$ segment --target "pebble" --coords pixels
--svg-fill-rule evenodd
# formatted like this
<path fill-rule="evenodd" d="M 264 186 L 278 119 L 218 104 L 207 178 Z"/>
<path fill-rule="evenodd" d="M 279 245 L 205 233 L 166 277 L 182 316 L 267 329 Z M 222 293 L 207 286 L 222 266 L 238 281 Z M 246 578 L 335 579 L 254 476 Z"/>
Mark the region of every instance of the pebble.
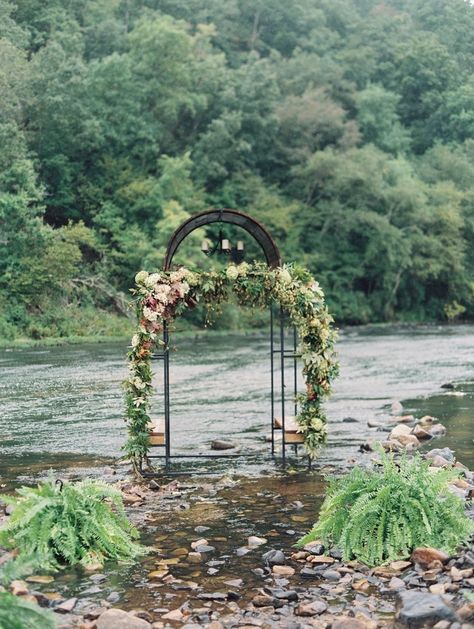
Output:
<path fill-rule="evenodd" d="M 218 451 L 224 450 L 233 449 L 236 447 L 233 443 L 222 440 L 213 440 L 211 443 L 211 449 L 214 450 L 220 450 Z"/>
<path fill-rule="evenodd" d="M 266 544 L 268 540 L 264 538 L 256 536 L 250 536 L 248 539 L 248 547 L 251 548 L 255 548 L 261 545 L 262 545 Z"/>

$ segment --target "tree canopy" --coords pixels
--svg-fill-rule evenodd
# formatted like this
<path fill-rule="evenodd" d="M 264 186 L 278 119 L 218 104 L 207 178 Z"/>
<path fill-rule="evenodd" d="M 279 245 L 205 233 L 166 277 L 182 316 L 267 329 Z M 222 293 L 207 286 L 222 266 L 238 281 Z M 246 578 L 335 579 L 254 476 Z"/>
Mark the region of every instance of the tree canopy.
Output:
<path fill-rule="evenodd" d="M 0 337 L 66 335 L 118 330 L 124 295 L 138 269 L 159 267 L 168 235 L 186 216 L 211 206 L 234 207 L 260 218 L 275 235 L 286 259 L 305 263 L 326 289 L 328 303 L 338 322 L 362 323 L 372 321 L 449 319 L 474 316 L 474 6 L 465 0 L 226 0 L 78 0 L 0 2 Z M 196 253 L 187 263 L 200 264 Z"/>

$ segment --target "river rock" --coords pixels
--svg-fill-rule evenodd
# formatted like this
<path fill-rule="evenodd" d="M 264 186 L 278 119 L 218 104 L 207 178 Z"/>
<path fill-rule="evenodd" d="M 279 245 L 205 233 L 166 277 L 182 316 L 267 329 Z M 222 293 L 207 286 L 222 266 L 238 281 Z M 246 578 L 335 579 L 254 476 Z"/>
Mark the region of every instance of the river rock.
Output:
<path fill-rule="evenodd" d="M 440 456 L 451 463 L 455 461 L 454 451 L 447 447 L 443 448 L 435 448 L 426 453 L 425 456 L 426 459 L 432 459 L 436 456 Z"/>
<path fill-rule="evenodd" d="M 262 555 L 262 558 L 267 565 L 270 566 L 281 564 L 283 564 L 286 560 L 284 553 L 280 550 L 272 549 Z"/>
<path fill-rule="evenodd" d="M 457 610 L 458 617 L 464 622 L 474 621 L 474 601 L 463 606 Z"/>
<path fill-rule="evenodd" d="M 421 547 L 414 549 L 411 556 L 411 560 L 413 563 L 417 563 L 423 568 L 427 568 L 432 562 L 437 561 L 444 563 L 449 560 L 449 555 L 442 551 L 434 548 L 426 547 Z"/>
<path fill-rule="evenodd" d="M 18 596 L 23 596 L 29 594 L 29 591 L 28 586 L 26 582 L 21 580 L 15 580 L 11 582 L 10 586 L 10 590 L 13 595 Z"/>
<path fill-rule="evenodd" d="M 413 434 L 402 434 L 394 438 L 405 447 L 411 447 L 415 448 L 419 447 L 420 443 L 417 437 Z"/>
<path fill-rule="evenodd" d="M 413 430 L 413 434 L 418 440 L 423 441 L 431 439 L 433 436 L 432 434 L 420 426 L 418 424 Z"/>
<path fill-rule="evenodd" d="M 71 598 L 54 607 L 54 611 L 58 613 L 65 614 L 71 613 L 75 607 L 77 603 L 78 598 Z"/>
<path fill-rule="evenodd" d="M 448 467 L 450 466 L 450 462 L 445 459 L 444 457 L 437 455 L 434 456 L 434 457 L 430 459 L 431 463 L 431 467 L 441 468 L 442 467 Z"/>
<path fill-rule="evenodd" d="M 414 591 L 407 591 L 399 594 L 401 601 L 401 606 L 397 615 L 398 620 L 412 629 L 427 626 L 431 626 L 441 620 L 456 620 L 454 612 L 443 600 L 441 596 L 429 593 Z"/>
<path fill-rule="evenodd" d="M 248 544 L 249 548 L 255 548 L 261 545 L 262 545 L 266 544 L 268 540 L 267 539 L 256 536 L 250 536 L 248 539 Z"/>
<path fill-rule="evenodd" d="M 331 625 L 331 629 L 376 629 L 378 623 L 367 618 L 362 619 L 360 618 L 346 617 L 341 617 L 335 620 Z"/>
<path fill-rule="evenodd" d="M 429 429 L 430 434 L 433 436 L 440 436 L 445 434 L 446 433 L 446 429 L 444 425 L 437 423 L 439 424 L 433 424 Z"/>
<path fill-rule="evenodd" d="M 233 443 L 222 440 L 213 440 L 211 443 L 211 449 L 214 450 L 220 450 L 218 451 L 224 450 L 233 449 L 236 447 Z"/>
<path fill-rule="evenodd" d="M 399 414 L 403 412 L 403 405 L 400 403 L 401 402 L 396 400 L 392 402 L 391 406 L 391 410 L 392 414 Z"/>
<path fill-rule="evenodd" d="M 109 609 L 99 616 L 96 623 L 97 629 L 151 629 L 151 624 L 148 622 L 124 611 L 119 609 Z"/>
<path fill-rule="evenodd" d="M 295 614 L 298 616 L 312 616 L 319 615 L 325 612 L 328 607 L 325 601 L 321 600 L 315 600 L 309 603 L 300 603 L 295 610 Z"/>
<path fill-rule="evenodd" d="M 272 572 L 277 575 L 282 576 L 291 576 L 295 574 L 295 569 L 289 566 L 281 565 L 273 565 Z"/>
<path fill-rule="evenodd" d="M 324 545 L 317 541 L 312 541 L 314 542 L 310 542 L 304 546 L 304 551 L 308 552 L 312 555 L 321 555 L 324 553 L 325 549 Z"/>
<path fill-rule="evenodd" d="M 395 439 L 397 440 L 399 436 L 404 435 L 409 435 L 411 432 L 411 428 L 408 426 L 404 424 L 399 424 L 393 428 L 390 434 L 389 438 L 390 440 Z"/>

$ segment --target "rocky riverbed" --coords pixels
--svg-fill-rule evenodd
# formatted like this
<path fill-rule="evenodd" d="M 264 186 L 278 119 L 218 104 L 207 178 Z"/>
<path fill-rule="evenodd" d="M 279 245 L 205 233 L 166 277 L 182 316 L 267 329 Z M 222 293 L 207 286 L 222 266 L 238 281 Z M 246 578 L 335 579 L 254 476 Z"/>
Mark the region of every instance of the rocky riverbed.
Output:
<path fill-rule="evenodd" d="M 121 487 L 130 517 L 142 531 L 144 541 L 151 549 L 146 558 L 134 566 L 96 566 L 94 571 L 69 570 L 59 574 L 38 574 L 11 584 L 12 591 L 53 609 L 62 628 L 99 629 L 137 629 L 173 627 L 220 629 L 235 627 L 269 627 L 343 629 L 375 629 L 379 627 L 435 627 L 439 629 L 466 629 L 474 624 L 474 604 L 468 594 L 474 590 L 474 542 L 452 558 L 436 549 L 417 549 L 410 559 L 371 569 L 354 561 L 343 563 L 340 550 L 313 543 L 300 550 L 294 549 L 294 543 L 313 523 L 317 506 L 324 494 L 324 482 L 319 474 L 275 474 L 251 479 L 228 476 L 217 479 L 184 477 L 166 482 L 154 480 L 143 483 L 132 482 L 126 468 L 119 466 L 105 470 L 109 480 Z M 460 467 L 461 477 L 452 490 L 467 499 L 473 495 L 473 474 L 456 461 L 451 450 L 427 452 L 433 466 L 451 465 Z M 296 486 L 310 491 L 304 500 L 294 498 Z M 365 457 L 378 456 L 368 452 Z"/>

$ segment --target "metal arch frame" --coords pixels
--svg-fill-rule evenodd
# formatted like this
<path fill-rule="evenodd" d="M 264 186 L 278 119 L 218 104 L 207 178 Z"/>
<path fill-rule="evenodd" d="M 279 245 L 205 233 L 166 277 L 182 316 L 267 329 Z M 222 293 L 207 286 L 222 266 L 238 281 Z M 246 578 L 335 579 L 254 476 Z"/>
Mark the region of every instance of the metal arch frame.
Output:
<path fill-rule="evenodd" d="M 285 349 L 285 314 L 281 305 L 277 315 L 279 322 L 279 334 L 275 343 L 275 321 L 274 304 L 270 308 L 270 339 L 271 391 L 271 454 L 274 459 L 276 451 L 275 426 L 275 411 L 278 404 L 281 409 L 281 458 L 284 466 L 286 462 L 286 445 L 293 445 L 296 453 L 298 444 L 288 444 L 285 440 L 285 422 L 287 402 L 285 376 L 285 365 L 287 360 L 292 361 L 294 404 L 294 413 L 297 414 L 297 331 L 293 328 L 292 349 Z M 197 228 L 217 222 L 233 224 L 245 229 L 255 239 L 262 249 L 269 267 L 276 268 L 282 265 L 280 253 L 276 244 L 264 226 L 248 215 L 238 211 L 226 209 L 212 209 L 192 216 L 179 227 L 170 238 L 167 248 L 163 268 L 166 272 L 171 270 L 173 258 L 183 240 Z M 169 329 L 166 321 L 163 330 L 163 351 L 152 355 L 153 360 L 163 360 L 164 416 L 165 424 L 164 445 L 164 454 L 147 456 L 151 459 L 165 458 L 165 470 L 169 470 L 171 458 L 190 458 L 243 458 L 243 454 L 183 454 L 171 455 L 170 407 L 170 370 Z M 280 367 L 280 395 L 278 400 L 275 395 L 275 370 Z M 155 476 L 156 472 L 148 472 L 141 468 L 141 473 L 145 476 Z M 308 457 L 308 463 L 311 468 L 311 461 Z"/>
<path fill-rule="evenodd" d="M 201 213 L 193 215 L 176 230 L 170 239 L 167 247 L 163 269 L 168 272 L 171 268 L 173 258 L 182 241 L 192 232 L 201 227 L 217 222 L 219 222 L 236 225 L 246 230 L 257 242 L 261 247 L 265 255 L 268 266 L 273 268 L 281 266 L 281 256 L 277 246 L 267 230 L 264 226 L 252 217 L 239 211 L 225 208 L 220 208 L 216 209 L 211 209 Z"/>

